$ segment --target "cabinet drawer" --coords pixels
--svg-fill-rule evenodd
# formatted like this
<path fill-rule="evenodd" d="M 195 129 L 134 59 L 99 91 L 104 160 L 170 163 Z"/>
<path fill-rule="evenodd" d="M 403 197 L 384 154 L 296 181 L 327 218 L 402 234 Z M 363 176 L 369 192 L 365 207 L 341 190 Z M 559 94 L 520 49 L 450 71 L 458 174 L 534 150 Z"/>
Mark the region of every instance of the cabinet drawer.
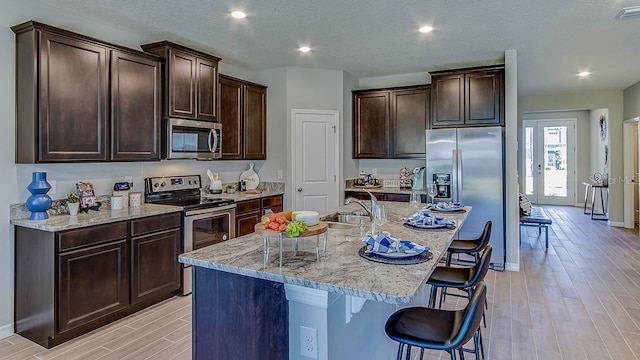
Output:
<path fill-rule="evenodd" d="M 110 224 L 98 225 L 85 228 L 58 233 L 57 237 L 58 243 L 58 251 L 61 252 L 83 247 L 90 245 L 126 238 L 127 236 L 127 221 Z"/>
<path fill-rule="evenodd" d="M 131 231 L 131 236 L 133 237 L 149 233 L 161 231 L 174 228 L 181 226 L 181 213 L 177 212 L 178 213 L 173 213 L 147 217 L 133 220 L 130 221 Z"/>
<path fill-rule="evenodd" d="M 283 197 L 279 195 L 277 196 L 267 197 L 262 199 L 262 208 L 274 208 L 279 206 L 281 209 L 283 202 Z"/>
<path fill-rule="evenodd" d="M 259 199 L 253 199 L 255 200 L 250 200 L 238 202 L 236 204 L 236 214 L 252 211 L 260 210 L 261 208 L 261 200 Z"/>
<path fill-rule="evenodd" d="M 260 222 L 261 213 L 259 210 L 236 216 L 236 237 L 238 237 L 255 232 L 255 225 Z"/>

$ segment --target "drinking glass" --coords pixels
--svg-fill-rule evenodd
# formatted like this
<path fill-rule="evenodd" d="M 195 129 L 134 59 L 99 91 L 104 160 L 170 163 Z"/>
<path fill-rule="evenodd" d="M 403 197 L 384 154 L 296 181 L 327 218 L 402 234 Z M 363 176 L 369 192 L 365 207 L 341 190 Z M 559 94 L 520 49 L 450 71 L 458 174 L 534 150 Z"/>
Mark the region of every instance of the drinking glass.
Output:
<path fill-rule="evenodd" d="M 433 205 L 434 201 L 434 197 L 438 194 L 437 185 L 438 184 L 433 183 L 429 186 L 428 190 L 428 194 L 431 198 L 431 202 Z"/>
<path fill-rule="evenodd" d="M 409 203 L 411 207 L 415 209 L 415 211 L 418 211 L 420 209 L 421 205 L 421 194 L 418 192 L 412 192 L 410 196 Z"/>
<path fill-rule="evenodd" d="M 378 204 L 374 210 L 374 221 L 376 225 L 381 227 L 383 225 L 387 222 L 387 218 L 386 211 L 384 205 L 382 205 Z"/>

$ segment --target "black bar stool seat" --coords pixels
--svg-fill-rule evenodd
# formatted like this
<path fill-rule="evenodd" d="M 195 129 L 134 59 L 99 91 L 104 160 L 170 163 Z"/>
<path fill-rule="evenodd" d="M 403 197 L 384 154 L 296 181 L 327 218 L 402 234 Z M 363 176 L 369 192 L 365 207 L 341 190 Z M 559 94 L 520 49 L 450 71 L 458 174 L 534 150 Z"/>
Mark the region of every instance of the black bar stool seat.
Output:
<path fill-rule="evenodd" d="M 474 255 L 475 261 L 478 262 L 479 258 L 479 254 L 489 245 L 492 226 L 492 221 L 487 221 L 482 233 L 479 238 L 471 240 L 466 240 L 462 239 L 458 240 L 453 240 L 447 250 L 446 265 L 451 265 L 451 258 L 453 254 L 465 254 Z"/>

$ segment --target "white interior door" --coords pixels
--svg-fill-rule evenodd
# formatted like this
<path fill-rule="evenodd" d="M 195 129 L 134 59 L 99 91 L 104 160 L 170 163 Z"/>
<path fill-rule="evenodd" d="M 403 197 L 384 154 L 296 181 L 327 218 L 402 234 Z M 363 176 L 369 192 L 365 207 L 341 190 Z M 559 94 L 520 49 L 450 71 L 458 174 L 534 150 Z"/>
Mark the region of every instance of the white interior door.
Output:
<path fill-rule="evenodd" d="M 338 207 L 338 154 L 337 147 L 339 112 L 334 110 L 306 110 L 292 109 L 292 178 L 293 210 L 307 210 L 316 211 L 321 213 Z"/>
<path fill-rule="evenodd" d="M 537 204 L 572 205 L 576 204 L 575 133 L 575 118 L 566 120 L 533 120 L 523 121 L 525 180 L 525 194 L 533 202 Z"/>

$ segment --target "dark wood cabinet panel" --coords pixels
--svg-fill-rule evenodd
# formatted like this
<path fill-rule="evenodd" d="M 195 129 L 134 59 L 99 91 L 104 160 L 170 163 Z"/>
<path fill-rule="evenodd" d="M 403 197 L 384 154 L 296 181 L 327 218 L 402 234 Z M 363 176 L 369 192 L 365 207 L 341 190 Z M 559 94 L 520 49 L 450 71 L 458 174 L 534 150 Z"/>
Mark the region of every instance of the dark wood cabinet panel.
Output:
<path fill-rule="evenodd" d="M 222 159 L 243 159 L 244 121 L 244 110 L 242 105 L 243 91 L 243 83 L 220 74 L 219 80 L 220 88 L 220 120 L 222 127 Z"/>
<path fill-rule="evenodd" d="M 353 91 L 353 158 L 425 158 L 425 132 L 429 122 L 431 97 L 430 93 L 431 85 L 422 85 L 397 88 L 364 90 Z"/>
<path fill-rule="evenodd" d="M 435 128 L 442 127 L 471 126 L 504 125 L 504 66 L 499 66 L 454 70 L 431 73 L 432 77 L 432 90 L 431 127 Z"/>
<path fill-rule="evenodd" d="M 170 214 L 159 215 L 151 217 L 146 217 L 130 220 L 130 235 L 134 237 L 155 232 L 158 232 L 170 229 L 180 228 L 182 219 L 181 213 L 168 213 Z"/>
<path fill-rule="evenodd" d="M 268 209 L 272 211 L 273 213 L 282 212 L 283 210 L 283 197 L 282 195 L 278 195 L 276 196 L 266 197 L 261 199 L 261 203 L 262 215 L 264 215 L 267 210 Z"/>
<path fill-rule="evenodd" d="M 389 136 L 390 130 L 391 108 L 390 93 L 386 91 L 369 93 L 354 94 L 353 105 L 353 154 L 354 158 L 388 158 L 390 154 L 390 140 Z"/>
<path fill-rule="evenodd" d="M 393 150 L 392 154 L 393 158 L 425 158 L 426 138 L 425 131 L 428 125 L 430 113 L 430 100 L 431 96 L 429 86 L 415 89 L 392 91 L 392 107 L 393 111 L 391 123 L 393 124 Z"/>
<path fill-rule="evenodd" d="M 432 109 L 431 122 L 432 127 L 443 126 L 449 126 L 464 125 L 464 74 L 453 74 L 455 75 L 432 76 L 432 101 L 433 105 Z"/>
<path fill-rule="evenodd" d="M 266 88 L 252 85 L 246 84 L 244 94 L 244 106 L 245 110 L 244 127 L 244 159 L 262 160 L 266 159 Z"/>
<path fill-rule="evenodd" d="M 131 242 L 131 303 L 135 304 L 141 301 L 178 290 L 180 286 L 180 273 L 181 267 L 177 260 L 178 256 L 181 252 L 181 233 L 180 228 L 133 238 Z"/>
<path fill-rule="evenodd" d="M 243 159 L 262 160 L 266 159 L 266 87 L 224 75 L 220 73 L 220 121 L 222 125 L 223 140 L 222 145 L 223 150 L 222 159 Z"/>
<path fill-rule="evenodd" d="M 377 192 L 373 193 L 377 200 L 381 201 L 404 202 L 409 202 L 410 194 L 406 193 L 384 193 Z M 349 197 L 353 197 L 360 200 L 369 200 L 370 198 L 368 194 L 364 192 L 354 191 L 345 191 L 345 198 Z M 421 193 L 421 202 L 426 203 L 427 201 L 427 196 Z"/>
<path fill-rule="evenodd" d="M 262 214 L 260 209 L 242 214 L 236 214 L 236 237 L 246 235 L 255 232 L 255 225 L 260 222 Z"/>
<path fill-rule="evenodd" d="M 126 238 L 122 240 L 80 250 L 60 254 L 58 258 L 58 268 L 59 278 L 57 307 L 58 311 L 58 332 L 62 333 L 91 322 L 128 307 L 129 302 L 128 295 L 129 281 L 127 245 Z"/>
<path fill-rule="evenodd" d="M 345 198 L 352 197 L 359 200 L 370 200 L 370 196 L 366 192 L 354 191 L 345 191 Z M 384 194 L 382 193 L 374 192 L 376 193 L 372 193 L 376 198 L 376 199 L 380 201 L 384 201 Z"/>
<path fill-rule="evenodd" d="M 63 252 L 78 249 L 96 244 L 108 242 L 124 238 L 127 236 L 127 227 L 126 222 L 118 222 L 116 223 L 112 223 L 93 226 L 78 229 L 70 231 L 65 231 L 56 233 L 56 236 L 58 244 L 57 248 L 59 252 Z"/>
<path fill-rule="evenodd" d="M 110 60 L 111 92 L 111 126 L 112 130 L 111 145 L 111 160 L 141 161 L 160 160 L 160 145 L 161 79 L 160 64 L 156 59 L 120 51 L 112 51 Z"/>
<path fill-rule="evenodd" d="M 167 84 L 169 87 L 168 117 L 177 117 L 196 118 L 195 100 L 196 80 L 196 57 L 182 51 L 175 49 L 170 49 L 168 52 L 169 56 L 167 66 L 169 68 Z"/>
<path fill-rule="evenodd" d="M 499 70 L 494 70 L 490 71 L 477 71 L 466 75 L 465 79 L 466 95 L 465 112 L 467 115 L 465 120 L 467 124 L 490 125 L 501 125 L 503 122 L 502 104 L 503 92 L 503 72 Z"/>
<path fill-rule="evenodd" d="M 171 117 L 193 119 L 205 121 L 218 121 L 218 64 L 220 58 L 167 41 L 163 41 L 140 46 L 145 51 L 164 58 L 165 62 L 163 69 L 163 98 L 165 103 L 162 116 Z"/>
<path fill-rule="evenodd" d="M 196 58 L 197 82 L 197 90 L 196 95 L 197 111 L 196 118 L 200 120 L 213 121 L 217 121 L 218 105 L 217 101 L 218 81 L 218 61 L 211 61 L 201 58 Z"/>
<path fill-rule="evenodd" d="M 104 46 L 66 36 L 41 31 L 40 35 L 38 71 L 39 77 L 39 127 L 38 131 L 39 145 L 38 161 L 47 162 L 58 162 L 78 160 L 83 161 L 103 161 L 107 159 L 107 66 L 108 49 Z"/>

